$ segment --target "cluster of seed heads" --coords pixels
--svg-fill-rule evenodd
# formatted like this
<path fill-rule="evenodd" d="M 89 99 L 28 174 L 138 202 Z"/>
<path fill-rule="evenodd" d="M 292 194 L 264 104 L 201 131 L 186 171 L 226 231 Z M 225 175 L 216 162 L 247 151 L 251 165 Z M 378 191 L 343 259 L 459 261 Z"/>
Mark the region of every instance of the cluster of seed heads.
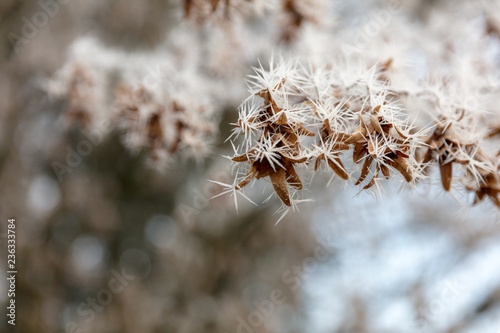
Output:
<path fill-rule="evenodd" d="M 161 166 L 180 150 L 200 161 L 209 151 L 209 145 L 217 130 L 211 110 L 208 105 L 200 103 L 189 96 L 177 95 L 164 89 L 153 90 L 140 83 L 123 80 L 114 86 L 114 96 L 110 103 L 101 95 L 108 82 L 104 80 L 90 68 L 80 64 L 73 64 L 64 70 L 64 76 L 53 81 L 56 85 L 64 87 L 63 95 L 67 97 L 67 104 L 66 117 L 71 125 L 77 125 L 87 129 L 92 129 L 101 125 L 105 122 L 110 123 L 109 130 L 117 130 L 122 134 L 127 147 L 134 151 L 144 150 L 148 152 L 151 163 L 155 166 Z"/>
<path fill-rule="evenodd" d="M 296 168 L 301 164 L 304 171 L 312 161 L 316 172 L 324 161 L 338 178 L 348 181 L 352 179 L 355 186 L 380 194 L 382 177 L 391 181 L 398 173 L 403 182 L 413 186 L 428 175 L 434 165 L 438 164 L 444 191 L 451 191 L 454 165 L 463 166 L 462 181 L 466 190 L 475 192 L 475 203 L 487 196 L 500 208 L 500 201 L 498 197 L 500 181 L 496 159 L 488 156 L 479 145 L 478 141 L 464 139 L 459 132 L 470 130 L 465 119 L 466 110 L 455 110 L 456 118 L 442 116 L 432 124 L 419 129 L 412 123 L 400 103 L 401 93 L 394 92 L 385 73 L 391 61 L 386 61 L 380 65 L 372 67 L 348 84 L 335 77 L 335 69 L 305 69 L 296 64 L 284 64 L 272 65 L 268 71 L 259 68 L 251 79 L 250 86 L 251 96 L 240 106 L 240 117 L 231 137 L 236 153 L 232 160 L 245 171 L 245 165 L 250 164 L 249 170 L 234 185 L 235 190 L 241 190 L 255 178 L 259 179 L 269 176 L 275 192 L 285 206 L 295 206 L 294 194 L 305 187 Z M 351 168 L 346 167 L 348 153 L 352 156 Z M 238 136 L 244 136 L 242 143 Z"/>

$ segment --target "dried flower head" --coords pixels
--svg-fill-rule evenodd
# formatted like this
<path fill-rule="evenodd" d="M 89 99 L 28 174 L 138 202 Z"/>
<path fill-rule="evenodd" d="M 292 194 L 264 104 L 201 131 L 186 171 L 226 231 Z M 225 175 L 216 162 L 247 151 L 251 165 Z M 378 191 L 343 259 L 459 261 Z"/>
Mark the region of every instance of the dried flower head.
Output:
<path fill-rule="evenodd" d="M 233 162 L 250 162 L 251 166 L 247 174 L 237 185 L 237 189 L 242 189 L 254 178 L 258 179 L 269 176 L 276 193 L 284 204 L 288 206 L 292 205 L 288 188 L 289 185 L 299 190 L 303 187 L 302 183 L 293 165 L 306 162 L 308 158 L 305 154 L 300 142 L 301 137 L 316 135 L 304 127 L 301 109 L 294 109 L 289 103 L 288 99 L 282 94 L 287 90 L 285 86 L 290 79 L 284 77 L 280 79 L 276 75 L 279 70 L 268 77 L 261 71 L 262 76 L 260 76 L 262 87 L 253 94 L 262 100 L 261 106 L 253 104 L 254 108 L 249 110 L 250 114 L 245 118 L 240 120 L 236 126 L 243 133 L 250 131 L 259 131 L 259 137 L 256 146 L 242 155 L 233 158 Z M 288 89 L 294 84 L 290 83 Z M 278 83 L 273 83 L 278 79 Z"/>

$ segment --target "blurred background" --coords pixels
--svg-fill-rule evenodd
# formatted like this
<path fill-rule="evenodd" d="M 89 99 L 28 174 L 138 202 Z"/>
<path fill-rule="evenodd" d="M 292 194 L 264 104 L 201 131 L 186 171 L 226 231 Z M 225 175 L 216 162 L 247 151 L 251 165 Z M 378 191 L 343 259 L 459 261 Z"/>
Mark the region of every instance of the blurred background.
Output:
<path fill-rule="evenodd" d="M 1 0 L 0 5 L 0 205 L 2 252 L 5 248 L 7 218 L 17 218 L 17 317 L 15 328 L 0 320 L 0 331 L 35 332 L 361 332 L 500 332 L 500 212 L 488 202 L 471 208 L 442 193 L 433 178 L 410 193 L 387 184 L 385 197 L 379 200 L 335 185 L 317 191 L 314 203 L 308 203 L 276 224 L 278 201 L 255 206 L 241 202 L 238 213 L 230 196 L 209 199 L 222 189 L 208 180 L 232 181 L 231 166 L 221 155 L 230 154 L 231 147 L 224 142 L 238 116 L 236 108 L 245 95 L 244 77 L 258 61 L 259 50 L 246 58 L 243 70 L 230 80 L 243 88 L 218 107 L 218 132 L 209 154 L 201 161 L 180 157 L 162 168 L 151 168 L 146 151 L 130 151 L 117 130 L 105 135 L 60 178 L 55 171 L 54 162 L 62 163 L 89 137 L 83 126 L 71 124 L 67 118 L 68 100 L 50 97 L 43 85 L 68 61 L 68 51 L 75 40 L 91 35 L 108 47 L 125 52 L 160 53 L 170 45 L 166 36 L 184 19 L 187 1 L 130 0 L 49 1 Z M 348 14 L 351 26 L 374 6 L 386 5 L 383 1 L 357 1 L 339 6 L 333 21 L 342 25 Z M 442 1 L 402 1 L 402 7 L 416 23 L 424 24 L 439 9 Z M 284 48 L 300 48 L 287 43 L 292 31 L 278 31 L 276 41 Z M 0 281 L 0 303 L 3 310 L 8 302 L 6 278 Z M 42 4 L 56 4 L 47 20 L 35 17 L 44 8 Z M 33 32 L 26 25 L 33 20 L 42 20 Z M 13 43 L 13 34 L 28 37 L 20 43 Z M 2 254 L 0 269 L 6 271 L 6 254 Z M 200 29 L 196 22 L 184 29 Z M 219 46 L 232 40 L 219 38 Z M 258 48 L 271 48 L 265 42 Z M 85 57 L 98 56 L 90 51 Z"/>

